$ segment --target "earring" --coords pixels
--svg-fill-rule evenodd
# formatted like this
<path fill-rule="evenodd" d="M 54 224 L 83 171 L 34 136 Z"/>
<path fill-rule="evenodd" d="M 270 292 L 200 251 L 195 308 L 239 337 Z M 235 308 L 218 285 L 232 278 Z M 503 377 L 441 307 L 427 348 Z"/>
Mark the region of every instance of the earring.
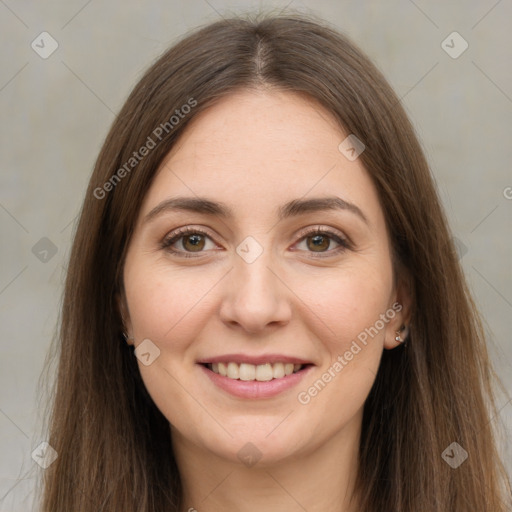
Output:
<path fill-rule="evenodd" d="M 408 327 L 404 325 L 402 325 L 402 326 L 397 332 L 396 330 L 396 335 L 395 339 L 397 343 L 402 343 L 407 340 L 406 339 L 408 335 L 408 331 L 409 331 Z M 404 331 L 403 338 L 401 334 L 403 330 Z"/>
<path fill-rule="evenodd" d="M 131 339 L 126 332 L 123 332 L 122 334 L 124 339 L 127 344 L 132 344 L 128 342 L 133 341 L 134 341 L 132 337 Z"/>

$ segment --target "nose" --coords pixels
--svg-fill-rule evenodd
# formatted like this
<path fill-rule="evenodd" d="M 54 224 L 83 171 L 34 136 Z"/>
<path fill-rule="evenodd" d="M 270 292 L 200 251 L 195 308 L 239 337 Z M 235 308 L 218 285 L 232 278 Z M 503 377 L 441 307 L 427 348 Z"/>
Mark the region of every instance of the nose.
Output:
<path fill-rule="evenodd" d="M 253 334 L 266 331 L 270 328 L 286 325 L 290 321 L 291 315 L 291 304 L 290 299 L 292 293 L 286 285 L 283 279 L 275 269 L 268 254 L 264 252 L 253 263 L 248 263 L 238 256 L 234 259 L 234 267 L 226 277 L 223 300 L 220 310 L 220 315 L 223 322 L 231 328 L 237 328 Z"/>

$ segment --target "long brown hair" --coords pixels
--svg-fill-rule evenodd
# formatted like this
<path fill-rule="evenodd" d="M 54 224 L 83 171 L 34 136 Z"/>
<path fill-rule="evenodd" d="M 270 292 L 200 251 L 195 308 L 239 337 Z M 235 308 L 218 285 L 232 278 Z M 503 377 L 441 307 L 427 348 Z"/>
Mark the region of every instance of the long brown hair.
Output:
<path fill-rule="evenodd" d="M 384 352 L 376 380 L 364 407 L 357 490 L 362 510 L 394 512 L 505 511 L 509 481 L 498 455 L 491 419 L 496 416 L 491 369 L 480 320 L 465 283 L 448 226 L 430 171 L 413 129 L 399 101 L 380 72 L 356 46 L 323 22 L 295 14 L 251 19 L 234 18 L 207 25 L 181 40 L 155 62 L 135 87 L 114 122 L 99 155 L 85 197 L 71 253 L 63 301 L 58 344 L 58 372 L 49 426 L 49 442 L 59 456 L 44 473 L 43 512 L 124 511 L 179 511 L 181 504 L 180 476 L 172 452 L 169 423 L 148 396 L 132 352 L 122 338 L 123 328 L 116 298 L 122 291 L 122 268 L 127 247 L 143 199 L 159 166 L 190 121 L 216 100 L 242 88 L 267 87 L 307 94 L 333 114 L 346 134 L 355 134 L 367 147 L 360 157 L 376 186 L 389 229 L 397 266 L 410 276 L 413 304 L 408 346 Z M 461 466 L 453 470 L 443 459 L 442 452 L 455 441 L 470 455 Z M 148 136 L 155 144 L 144 157 L 132 162 L 133 153 L 149 143 Z M 184 114 L 169 121 L 177 109 Z"/>

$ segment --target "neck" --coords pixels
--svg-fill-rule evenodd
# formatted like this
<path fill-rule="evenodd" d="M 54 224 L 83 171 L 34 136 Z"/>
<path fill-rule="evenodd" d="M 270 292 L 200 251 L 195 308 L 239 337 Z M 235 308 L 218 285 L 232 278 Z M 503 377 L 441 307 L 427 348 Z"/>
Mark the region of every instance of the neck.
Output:
<path fill-rule="evenodd" d="M 241 512 L 254 512 L 264 510 L 268 512 L 305 512 L 323 512 L 327 510 L 339 512 L 353 512 L 357 510 L 356 500 L 352 499 L 358 463 L 358 454 L 361 416 L 334 435 L 327 442 L 319 446 L 311 445 L 307 452 L 294 455 L 274 463 L 259 464 L 249 467 L 200 449 L 173 429 L 172 434 L 174 451 L 183 487 L 183 512 L 223 512 L 227 510 L 235 510 Z"/>

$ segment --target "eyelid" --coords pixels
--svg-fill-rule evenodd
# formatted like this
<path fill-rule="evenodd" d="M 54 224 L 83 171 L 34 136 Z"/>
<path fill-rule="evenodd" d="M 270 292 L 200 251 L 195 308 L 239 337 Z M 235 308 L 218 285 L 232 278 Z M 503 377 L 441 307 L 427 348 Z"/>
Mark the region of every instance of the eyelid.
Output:
<path fill-rule="evenodd" d="M 335 228 L 329 226 L 317 225 L 312 225 L 314 226 L 309 226 L 301 229 L 297 234 L 300 242 L 305 236 L 312 234 L 318 233 L 330 235 L 334 235 L 336 236 L 348 244 L 352 244 L 351 243 L 350 239 L 342 232 Z"/>

